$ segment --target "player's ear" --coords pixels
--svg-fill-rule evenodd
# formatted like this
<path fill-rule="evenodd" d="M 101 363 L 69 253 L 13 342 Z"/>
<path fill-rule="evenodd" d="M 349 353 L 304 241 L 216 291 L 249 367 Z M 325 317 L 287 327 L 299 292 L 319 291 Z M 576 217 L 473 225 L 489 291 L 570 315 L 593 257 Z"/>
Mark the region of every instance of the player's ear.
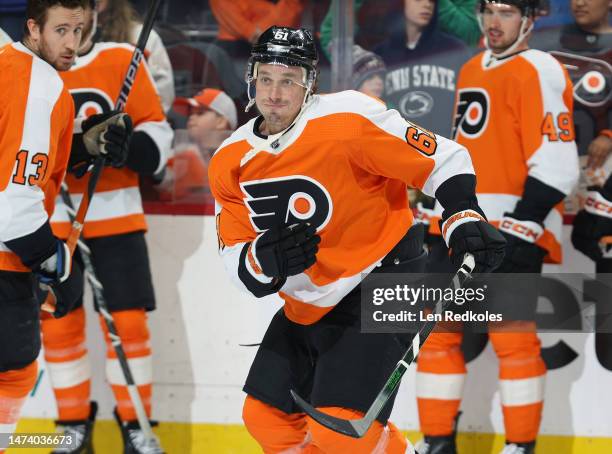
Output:
<path fill-rule="evenodd" d="M 223 116 L 219 115 L 217 115 L 216 128 L 217 130 L 222 131 L 230 130 L 230 124 L 228 120 Z"/>
<path fill-rule="evenodd" d="M 29 33 L 30 36 L 33 41 L 38 42 L 40 38 L 41 30 L 39 25 L 33 18 L 29 18 L 26 23 Z"/>

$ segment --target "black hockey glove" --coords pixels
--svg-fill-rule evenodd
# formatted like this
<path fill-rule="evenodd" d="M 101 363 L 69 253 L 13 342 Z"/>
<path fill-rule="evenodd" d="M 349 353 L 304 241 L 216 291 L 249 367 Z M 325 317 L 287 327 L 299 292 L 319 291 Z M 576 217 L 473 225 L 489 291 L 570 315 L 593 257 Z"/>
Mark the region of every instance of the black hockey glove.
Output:
<path fill-rule="evenodd" d="M 50 291 L 55 296 L 56 302 L 55 310 L 53 315 L 56 319 L 65 316 L 74 306 L 82 295 L 84 286 L 83 275 L 80 265 L 76 262 L 73 262 L 66 244 L 62 240 L 57 240 L 57 249 L 55 253 L 47 259 L 37 268 L 33 271 L 39 281 L 39 286 L 38 297 L 41 304 L 46 300 L 47 294 Z"/>
<path fill-rule="evenodd" d="M 251 245 L 251 253 L 254 257 L 263 274 L 269 277 L 282 279 L 302 273 L 316 262 L 316 255 L 320 238 L 316 233 L 316 228 L 306 223 L 300 223 L 289 226 L 272 228 L 261 234 Z"/>
<path fill-rule="evenodd" d="M 474 274 L 488 273 L 496 269 L 501 263 L 504 256 L 505 239 L 497 229 L 488 223 L 480 207 L 474 202 L 462 202 L 457 206 L 451 209 L 446 209 L 440 222 L 440 228 L 443 237 L 449 247 L 452 264 L 459 266 L 462 262 L 466 252 L 473 254 L 476 264 Z"/>
<path fill-rule="evenodd" d="M 43 287 L 38 293 L 39 301 L 43 303 L 49 289 L 55 294 L 57 301 L 56 310 L 53 316 L 60 317 L 66 314 L 74 305 L 82 295 L 84 283 L 81 269 L 77 263 L 73 263 L 67 245 L 62 241 L 53 236 L 49 223 L 47 222 L 37 230 L 27 235 L 4 242 L 6 246 L 20 257 L 23 264 L 31 269 Z"/>
<path fill-rule="evenodd" d="M 607 192 L 595 187 L 590 187 L 585 204 L 583 209 L 579 211 L 574 220 L 571 238 L 572 243 L 575 248 L 596 262 L 602 259 L 603 254 L 599 243 L 604 236 L 612 235 L 612 203 L 610 196 Z"/>
<path fill-rule="evenodd" d="M 99 156 L 104 156 L 106 165 L 118 168 L 125 166 L 128 157 L 130 142 L 133 130 L 131 117 L 123 112 L 111 111 L 110 112 L 93 115 L 84 120 L 81 125 L 83 134 L 75 134 L 73 148 L 71 155 L 69 167 L 71 172 L 80 177 L 85 173 L 91 161 Z"/>
<path fill-rule="evenodd" d="M 544 232 L 543 224 L 526 215 L 518 213 L 505 213 L 503 218 L 500 221 L 499 229 L 507 240 L 505 256 L 501 265 L 497 271 L 504 273 L 537 273 L 541 272 L 542 263 L 546 254 L 546 250 L 537 245 L 536 242 Z"/>

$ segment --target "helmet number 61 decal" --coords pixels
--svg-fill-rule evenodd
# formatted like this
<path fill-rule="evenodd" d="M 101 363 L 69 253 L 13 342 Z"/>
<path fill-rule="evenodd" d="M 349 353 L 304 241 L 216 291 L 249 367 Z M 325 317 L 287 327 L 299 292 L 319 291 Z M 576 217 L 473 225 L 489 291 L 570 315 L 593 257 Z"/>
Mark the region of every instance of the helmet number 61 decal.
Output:
<path fill-rule="evenodd" d="M 277 30 L 274 35 L 274 39 L 279 40 L 285 40 L 285 42 L 288 38 L 288 32 L 285 32 L 281 30 Z"/>

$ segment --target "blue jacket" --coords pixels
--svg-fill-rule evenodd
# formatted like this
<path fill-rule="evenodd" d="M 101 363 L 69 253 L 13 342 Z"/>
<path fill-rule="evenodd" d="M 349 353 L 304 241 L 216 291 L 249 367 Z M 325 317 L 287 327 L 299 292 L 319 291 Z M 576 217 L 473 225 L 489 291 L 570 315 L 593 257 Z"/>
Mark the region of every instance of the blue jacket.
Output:
<path fill-rule="evenodd" d="M 0 12 L 25 12 L 27 3 L 27 0 L 0 0 Z"/>

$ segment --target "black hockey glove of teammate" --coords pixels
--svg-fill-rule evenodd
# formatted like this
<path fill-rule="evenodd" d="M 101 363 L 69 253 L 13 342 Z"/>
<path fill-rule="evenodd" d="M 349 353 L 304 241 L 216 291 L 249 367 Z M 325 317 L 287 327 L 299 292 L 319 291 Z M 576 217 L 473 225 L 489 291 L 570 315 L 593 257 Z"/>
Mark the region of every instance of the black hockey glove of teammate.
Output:
<path fill-rule="evenodd" d="M 23 264 L 31 268 L 38 279 L 42 288 L 38 293 L 39 301 L 43 304 L 48 291 L 52 291 L 56 298 L 56 309 L 53 315 L 59 317 L 65 316 L 77 302 L 82 295 L 84 285 L 82 272 L 78 263 L 73 262 L 66 244 L 53 236 L 48 221 L 36 231 L 28 235 L 5 242 L 6 246 L 19 256 Z"/>
<path fill-rule="evenodd" d="M 440 227 L 442 235 L 450 250 L 452 264 L 459 266 L 462 262 L 465 254 L 469 252 L 473 255 L 476 263 L 474 274 L 488 273 L 496 269 L 502 262 L 504 255 L 505 239 L 495 227 L 488 223 L 484 214 L 476 202 L 470 201 L 464 201 L 450 209 L 446 209 L 440 222 Z"/>
<path fill-rule="evenodd" d="M 43 262 L 34 272 L 40 282 L 38 296 L 41 303 L 45 301 L 48 291 L 54 294 L 56 301 L 55 310 L 53 315 L 56 319 L 65 316 L 77 302 L 82 295 L 83 291 L 83 274 L 80 266 L 77 262 L 73 262 L 66 243 L 58 239 L 56 253 Z"/>
<path fill-rule="evenodd" d="M 595 261 L 599 261 L 602 257 L 602 251 L 599 244 L 602 237 L 612 235 L 612 193 L 608 192 L 607 188 L 589 187 L 589 191 L 583 209 L 579 211 L 574 220 L 571 238 L 573 246 L 588 257 Z M 606 183 L 606 186 L 612 186 L 612 184 Z"/>
<path fill-rule="evenodd" d="M 320 238 L 316 233 L 316 228 L 306 223 L 300 223 L 289 226 L 272 228 L 261 234 L 251 245 L 251 253 L 257 262 L 263 274 L 269 277 L 282 279 L 302 273 L 316 262 L 316 255 Z"/>
<path fill-rule="evenodd" d="M 541 268 L 546 251 L 535 243 L 545 231 L 541 223 L 527 215 L 516 212 L 512 213 L 505 213 L 503 217 L 500 221 L 499 229 L 507 240 L 505 257 L 501 265 L 497 271 L 504 273 L 537 273 L 541 272 Z"/>
<path fill-rule="evenodd" d="M 105 164 L 118 168 L 123 167 L 126 163 L 128 156 L 131 137 L 133 132 L 132 121 L 128 114 L 111 110 L 110 112 L 93 115 L 81 122 L 82 134 L 74 134 L 73 145 L 69 166 L 71 172 L 80 177 L 85 173 L 91 161 L 99 156 L 104 156 Z"/>

